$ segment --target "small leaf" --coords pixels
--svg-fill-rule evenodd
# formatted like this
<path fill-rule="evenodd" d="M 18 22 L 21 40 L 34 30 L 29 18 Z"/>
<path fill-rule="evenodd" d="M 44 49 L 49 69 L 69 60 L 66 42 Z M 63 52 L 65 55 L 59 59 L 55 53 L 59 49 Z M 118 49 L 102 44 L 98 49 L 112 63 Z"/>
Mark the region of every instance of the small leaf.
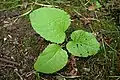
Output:
<path fill-rule="evenodd" d="M 99 2 L 98 0 L 90 0 L 91 7 L 90 5 L 88 8 L 88 10 L 92 11 L 93 10 L 101 8 L 102 6 Z"/>
<path fill-rule="evenodd" d="M 66 36 L 65 32 L 68 28 L 71 22 L 70 21 L 70 16 L 64 11 L 59 9 L 53 8 L 40 8 L 36 10 L 35 10 L 31 13 L 30 14 L 30 18 L 33 29 L 44 38 L 47 40 L 52 41 L 50 42 L 60 43 L 64 42 L 64 40 Z"/>
<path fill-rule="evenodd" d="M 97 0 L 96 2 L 96 6 L 95 4 L 96 9 L 98 9 L 102 7 L 102 6 Z"/>
<path fill-rule="evenodd" d="M 36 62 L 34 65 L 35 70 L 39 72 L 46 73 L 53 73 L 60 70 L 61 69 L 65 66 L 68 60 L 68 56 L 66 51 L 62 49 L 59 45 L 55 44 L 50 44 L 52 45 L 48 45 L 48 47 L 41 53 Z"/>
<path fill-rule="evenodd" d="M 71 35 L 71 37 L 72 41 L 69 41 L 66 46 L 68 51 L 75 56 L 84 57 L 85 57 L 96 54 L 99 49 L 99 45 L 100 46 L 98 42 L 94 36 L 95 35 L 93 35 L 90 33 L 86 32 L 82 30 L 76 30 L 78 31 L 74 31 Z"/>

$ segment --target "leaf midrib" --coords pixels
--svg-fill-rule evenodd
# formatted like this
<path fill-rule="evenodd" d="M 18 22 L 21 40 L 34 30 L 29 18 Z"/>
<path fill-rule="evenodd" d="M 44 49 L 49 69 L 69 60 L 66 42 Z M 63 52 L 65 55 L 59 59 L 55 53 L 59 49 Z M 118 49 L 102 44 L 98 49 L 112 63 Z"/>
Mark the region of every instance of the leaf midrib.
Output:
<path fill-rule="evenodd" d="M 56 56 L 57 52 L 61 49 L 59 47 L 59 49 L 55 51 L 53 56 L 43 65 L 40 66 L 42 66 L 46 65 L 48 63 L 52 60 L 52 58 Z"/>

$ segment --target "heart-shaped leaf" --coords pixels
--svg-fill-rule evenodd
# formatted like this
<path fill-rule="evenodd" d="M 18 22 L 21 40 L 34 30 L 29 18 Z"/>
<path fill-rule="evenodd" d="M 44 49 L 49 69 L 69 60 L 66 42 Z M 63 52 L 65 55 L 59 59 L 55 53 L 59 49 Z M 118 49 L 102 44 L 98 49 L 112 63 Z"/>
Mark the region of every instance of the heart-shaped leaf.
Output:
<path fill-rule="evenodd" d="M 30 18 L 32 26 L 36 32 L 40 34 L 41 36 L 47 40 L 52 41 L 50 42 L 60 43 L 64 42 L 64 40 L 66 36 L 65 32 L 68 28 L 70 24 L 70 16 L 64 11 L 59 9 L 53 8 L 40 8 L 36 10 L 35 10 L 31 13 L 30 14 Z"/>
<path fill-rule="evenodd" d="M 61 69 L 65 66 L 68 60 L 68 56 L 66 51 L 62 49 L 59 45 L 55 44 L 50 44 L 52 45 L 48 45 L 48 47 L 41 53 L 36 62 L 34 65 L 35 70 L 39 72 L 46 73 L 53 73 L 60 70 Z"/>
<path fill-rule="evenodd" d="M 74 31 L 71 35 L 71 37 L 72 41 L 69 41 L 66 46 L 68 51 L 75 56 L 84 57 L 85 57 L 96 54 L 99 49 L 99 45 L 100 46 L 94 35 L 91 34 L 93 33 L 89 33 L 82 30 L 76 30 L 78 31 Z"/>

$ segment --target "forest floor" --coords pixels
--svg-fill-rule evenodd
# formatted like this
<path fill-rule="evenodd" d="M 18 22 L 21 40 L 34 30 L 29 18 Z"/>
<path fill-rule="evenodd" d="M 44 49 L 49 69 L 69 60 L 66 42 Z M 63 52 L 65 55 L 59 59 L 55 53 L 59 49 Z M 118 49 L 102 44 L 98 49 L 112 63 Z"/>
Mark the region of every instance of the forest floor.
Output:
<path fill-rule="evenodd" d="M 120 80 L 120 1 L 118 0 L 99 0 L 99 2 L 101 6 L 100 8 L 96 8 L 94 3 L 90 3 L 89 0 L 37 0 L 37 4 L 34 4 L 34 0 L 0 0 L 0 80 Z M 95 34 L 97 39 L 100 43 L 101 45 L 100 49 L 96 55 L 92 56 L 86 58 L 70 57 L 69 63 L 66 66 L 66 67 L 59 71 L 53 74 L 50 74 L 36 73 L 33 67 L 34 64 L 36 60 L 39 55 L 50 42 L 47 41 L 34 31 L 31 25 L 29 18 L 29 14 L 31 11 L 31 9 L 36 9 L 42 7 L 49 7 L 52 6 L 65 10 L 68 14 L 70 14 L 72 22 L 69 28 L 66 32 L 68 37 L 70 35 L 72 31 L 80 29 L 90 32 Z"/>

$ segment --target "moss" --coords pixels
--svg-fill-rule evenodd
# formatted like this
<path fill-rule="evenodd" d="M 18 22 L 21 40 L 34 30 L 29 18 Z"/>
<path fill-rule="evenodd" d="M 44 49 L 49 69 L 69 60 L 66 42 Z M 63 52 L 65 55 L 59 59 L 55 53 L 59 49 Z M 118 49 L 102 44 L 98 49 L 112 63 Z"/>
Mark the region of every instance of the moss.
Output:
<path fill-rule="evenodd" d="M 91 25 L 94 31 L 98 31 L 102 30 L 109 31 L 115 31 L 116 30 L 116 26 L 113 22 L 102 19 L 102 20 L 99 21 L 101 22 L 96 21 L 92 22 L 92 24 Z"/>

